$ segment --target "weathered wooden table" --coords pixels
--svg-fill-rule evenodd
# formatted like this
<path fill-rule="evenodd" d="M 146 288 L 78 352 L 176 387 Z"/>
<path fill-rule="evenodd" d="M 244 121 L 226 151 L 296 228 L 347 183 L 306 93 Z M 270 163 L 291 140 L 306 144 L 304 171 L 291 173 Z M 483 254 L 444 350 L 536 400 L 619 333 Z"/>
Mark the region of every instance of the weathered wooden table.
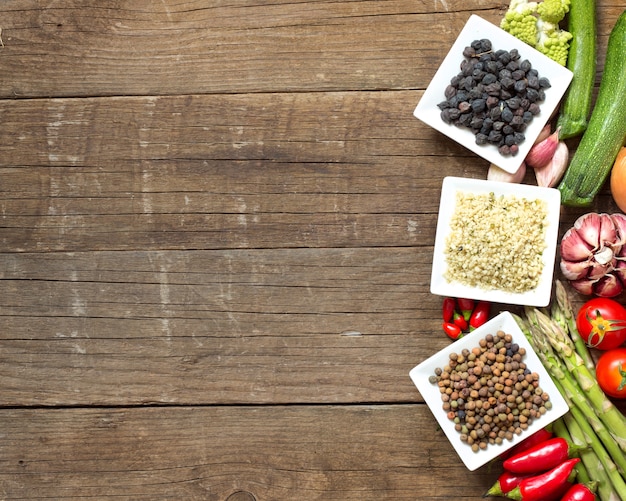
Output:
<path fill-rule="evenodd" d="M 500 469 L 465 470 L 407 375 L 412 367 L 449 343 L 440 330 L 440 298 L 429 294 L 429 278 L 441 181 L 447 175 L 485 178 L 486 163 L 412 117 L 413 109 L 445 53 L 472 12 L 498 23 L 508 3 L 500 0 L 421 0 L 277 2 L 174 0 L 2 0 L 0 10 L 0 500 L 76 499 L 197 500 L 478 500 Z M 625 3 L 615 0 L 599 0 L 599 73 L 602 69 L 608 33 Z M 616 210 L 605 191 L 593 209 Z M 582 211 L 568 210 L 561 220 L 565 229 Z"/>

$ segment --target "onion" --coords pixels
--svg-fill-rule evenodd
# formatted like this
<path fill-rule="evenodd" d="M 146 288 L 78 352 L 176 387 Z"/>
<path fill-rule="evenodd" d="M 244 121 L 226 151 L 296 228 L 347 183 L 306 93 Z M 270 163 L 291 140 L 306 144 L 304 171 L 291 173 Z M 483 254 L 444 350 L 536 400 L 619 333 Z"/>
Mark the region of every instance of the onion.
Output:
<path fill-rule="evenodd" d="M 511 183 L 515 183 L 519 184 L 523 181 L 526 171 L 526 165 L 523 161 L 517 171 L 512 174 L 504 170 L 496 165 L 492 163 L 489 167 L 487 176 L 487 180 L 491 181 L 495 181 Z"/>
<path fill-rule="evenodd" d="M 560 247 L 561 255 L 560 268 L 564 276 L 579 293 L 586 295 L 595 295 L 603 297 L 613 297 L 620 294 L 626 284 L 626 218 L 625 214 L 588 213 L 578 218 L 572 227 L 563 236 Z"/>

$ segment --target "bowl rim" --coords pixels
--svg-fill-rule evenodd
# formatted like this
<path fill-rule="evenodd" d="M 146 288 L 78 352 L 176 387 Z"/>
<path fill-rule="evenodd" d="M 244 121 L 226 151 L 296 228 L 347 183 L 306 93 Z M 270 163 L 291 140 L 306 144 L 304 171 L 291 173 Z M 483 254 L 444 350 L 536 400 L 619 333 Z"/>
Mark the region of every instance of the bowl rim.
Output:
<path fill-rule="evenodd" d="M 567 402 L 558 390 L 530 343 L 519 327 L 511 312 L 504 310 L 480 327 L 444 348 L 411 369 L 409 375 L 450 443 L 468 470 L 473 471 L 488 463 L 522 441 L 533 433 L 553 422 L 570 410 Z M 429 382 L 428 377 L 433 374 L 435 368 L 443 366 L 448 359 L 449 354 L 454 351 L 460 353 L 463 348 L 470 349 L 478 345 L 478 341 L 487 334 L 496 332 L 500 329 L 512 335 L 516 343 L 521 347 L 526 348 L 525 362 L 531 370 L 538 373 L 541 388 L 549 394 L 552 404 L 552 408 L 539 418 L 534 420 L 524 432 L 519 435 L 515 435 L 512 441 L 505 441 L 499 445 L 490 445 L 484 450 L 474 453 L 467 444 L 461 442 L 458 432 L 454 429 L 454 425 L 448 418 L 442 408 L 441 396 L 437 386 Z"/>
<path fill-rule="evenodd" d="M 573 77 L 573 73 L 534 48 L 490 22 L 475 14 L 471 14 L 427 87 L 413 112 L 415 117 L 485 159 L 511 174 L 517 171 L 538 136 L 559 104 Z M 453 76 L 458 73 L 463 51 L 473 40 L 488 38 L 495 49 L 502 48 L 506 50 L 517 49 L 523 59 L 528 59 L 534 68 L 538 70 L 540 76 L 549 78 L 551 86 L 546 92 L 546 100 L 540 104 L 541 111 L 528 125 L 525 134 L 526 138 L 519 146 L 519 153 L 514 156 L 502 156 L 494 146 L 476 144 L 473 132 L 468 129 L 444 123 L 440 116 L 440 110 L 436 105 L 445 100 L 444 91 Z"/>
<path fill-rule="evenodd" d="M 560 193 L 558 189 L 525 184 L 519 184 L 470 178 L 448 176 L 443 179 L 441 190 L 440 201 L 431 269 L 430 290 L 435 295 L 459 297 L 500 303 L 544 307 L 548 305 L 551 299 L 558 241 L 561 205 Z M 507 195 L 528 199 L 541 199 L 547 203 L 547 224 L 545 237 L 546 247 L 542 255 L 544 266 L 538 286 L 532 290 L 520 293 L 515 293 L 496 289 L 490 290 L 467 286 L 458 282 L 449 282 L 443 277 L 446 269 L 445 248 L 447 236 L 450 232 L 450 222 L 454 213 L 456 193 L 460 191 L 481 194 L 492 192 L 497 195 Z"/>

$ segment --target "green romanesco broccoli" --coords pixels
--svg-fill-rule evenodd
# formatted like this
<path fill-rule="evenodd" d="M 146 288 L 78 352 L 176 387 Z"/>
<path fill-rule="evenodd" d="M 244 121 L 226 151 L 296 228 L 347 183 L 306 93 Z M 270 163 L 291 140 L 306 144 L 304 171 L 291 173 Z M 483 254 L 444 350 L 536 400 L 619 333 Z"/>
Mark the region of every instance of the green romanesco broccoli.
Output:
<path fill-rule="evenodd" d="M 551 23 L 557 24 L 564 19 L 566 14 L 569 12 L 570 4 L 570 0 L 544 0 L 537 5 L 537 12 L 541 20 Z"/>
<path fill-rule="evenodd" d="M 569 49 L 569 42 L 573 37 L 571 33 L 567 31 L 559 29 L 557 25 L 545 21 L 539 20 L 538 25 L 538 30 L 539 36 L 535 48 L 563 66 L 566 65 Z"/>
<path fill-rule="evenodd" d="M 509 7 L 500 24 L 501 28 L 527 44 L 535 48 L 560 64 L 565 66 L 569 50 L 569 45 L 572 35 L 559 27 L 559 22 L 563 20 L 569 9 L 571 0 L 544 0 L 539 2 L 526 0 L 510 0 Z"/>
<path fill-rule="evenodd" d="M 511 0 L 509 8 L 501 22 L 501 28 L 529 45 L 534 46 L 536 43 L 538 35 L 536 22 L 537 18 L 535 15 L 538 7 L 536 2 L 529 2 L 526 0 Z"/>

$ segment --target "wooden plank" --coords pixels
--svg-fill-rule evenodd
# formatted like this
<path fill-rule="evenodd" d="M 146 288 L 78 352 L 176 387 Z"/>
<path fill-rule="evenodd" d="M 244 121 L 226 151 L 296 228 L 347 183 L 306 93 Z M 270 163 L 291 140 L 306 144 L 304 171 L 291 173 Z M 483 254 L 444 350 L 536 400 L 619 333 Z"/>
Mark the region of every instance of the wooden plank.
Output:
<path fill-rule="evenodd" d="M 306 402 L 311 403 L 421 401 L 421 397 L 408 377 L 409 369 L 448 343 L 439 325 L 440 299 L 427 293 L 432 249 L 421 253 L 412 248 L 376 249 L 314 249 L 235 251 L 41 253 L 0 255 L 0 337 L 2 344 L 0 371 L 0 405 L 119 405 L 157 403 L 201 404 Z"/>
<path fill-rule="evenodd" d="M 445 499 L 464 501 L 479 499 L 497 475 L 498 468 L 483 468 L 469 475 L 444 438 L 425 405 L 396 406 L 275 406 L 88 409 L 0 409 L 3 445 L 0 449 L 0 495 L 4 500 L 31 499 L 107 499 L 212 501 L 291 500 L 402 500 L 439 501 Z"/>
<path fill-rule="evenodd" d="M 317 165 L 349 164 L 372 169 L 388 158 L 398 162 L 408 155 L 451 156 L 471 156 L 466 150 L 413 117 L 412 113 L 421 96 L 420 91 L 390 91 L 384 92 L 274 93 L 264 94 L 71 99 L 11 100 L 0 101 L 5 133 L 0 148 L 3 166 L 45 167 L 101 167 L 102 174 L 113 171 L 119 163 L 175 160 L 182 163 L 182 170 L 189 161 L 214 161 L 237 160 L 241 162 L 272 161 L 275 168 L 301 163 Z M 176 178 L 160 180 L 175 183 L 185 182 Z M 249 173 L 244 171 L 240 180 L 244 181 Z M 310 175 L 319 173 L 312 169 Z"/>
<path fill-rule="evenodd" d="M 0 244 L 3 251 L 84 251 L 92 249 L 186 249 L 416 245 L 432 241 L 442 175 L 460 172 L 485 176 L 486 163 L 417 121 L 411 114 L 419 96 L 414 92 L 380 93 L 260 94 L 241 96 L 201 96 L 75 100 L 68 99 L 11 101 L 0 102 L 5 135 L 0 143 L 0 219 Z"/>
<path fill-rule="evenodd" d="M 159 95 L 172 94 L 403 89 L 424 88 L 472 11 L 495 23 L 500 21 L 508 1 L 451 0 L 444 2 L 387 1 L 301 2 L 206 2 L 198 0 L 184 2 L 147 0 L 134 1 L 131 7 L 121 2 L 103 5 L 99 0 L 52 2 L 37 0 L 4 0 L 0 6 L 2 41 L 0 64 L 0 96 L 6 98 L 113 95 Z M 614 0 L 599 0 L 599 48 L 605 48 L 608 31 L 623 8 L 623 4 Z M 601 49 L 599 58 L 601 65 L 605 57 Z"/>
<path fill-rule="evenodd" d="M 98 0 L 83 1 L 73 0 L 58 4 L 33 0 L 5 0 L 1 7 L 3 49 L 0 61 L 0 96 L 11 98 L 59 96 L 126 95 L 147 95 L 281 91 L 407 88 L 424 87 L 427 76 L 433 74 L 441 56 L 441 42 L 450 44 L 467 19 L 469 11 L 478 8 L 483 16 L 498 19 L 501 2 L 493 0 L 487 2 L 451 0 L 442 5 L 402 0 L 383 2 L 367 1 L 323 2 L 247 2 L 144 0 L 133 2 L 132 7 L 120 2 L 102 5 Z M 431 35 L 433 29 L 439 34 L 436 41 Z"/>

